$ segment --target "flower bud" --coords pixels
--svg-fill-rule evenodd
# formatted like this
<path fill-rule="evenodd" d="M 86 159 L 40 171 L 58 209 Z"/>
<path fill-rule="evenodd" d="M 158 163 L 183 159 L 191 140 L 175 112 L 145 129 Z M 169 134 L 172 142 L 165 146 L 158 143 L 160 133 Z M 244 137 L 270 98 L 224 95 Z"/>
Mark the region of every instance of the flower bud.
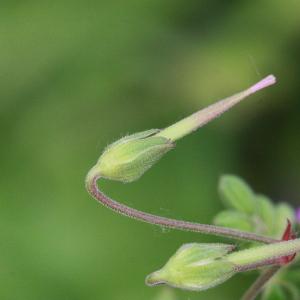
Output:
<path fill-rule="evenodd" d="M 163 268 L 149 275 L 146 279 L 146 283 L 151 286 L 160 284 L 164 284 L 183 289 L 199 291 L 213 287 L 225 281 L 235 274 L 235 268 L 234 264 L 226 260 L 226 255 L 234 249 L 234 246 L 225 244 L 202 244 L 192 243 L 183 245 L 169 260 Z"/>
<path fill-rule="evenodd" d="M 176 145 L 165 137 L 153 136 L 160 131 L 156 129 L 146 131 L 127 136 L 108 146 L 99 159 L 96 165 L 93 169 L 93 172 L 97 172 L 100 176 L 111 180 L 115 180 L 125 182 L 131 182 L 136 180 L 166 153 Z"/>

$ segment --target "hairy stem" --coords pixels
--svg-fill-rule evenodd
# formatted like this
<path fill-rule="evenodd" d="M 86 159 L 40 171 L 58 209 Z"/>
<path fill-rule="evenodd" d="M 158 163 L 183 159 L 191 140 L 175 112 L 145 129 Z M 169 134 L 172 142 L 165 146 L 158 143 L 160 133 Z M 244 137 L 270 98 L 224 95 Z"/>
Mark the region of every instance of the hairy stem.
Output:
<path fill-rule="evenodd" d="M 262 266 L 270 264 L 278 263 L 277 259 L 281 257 L 292 255 L 300 251 L 300 238 L 286 241 L 280 241 L 271 245 L 263 245 L 250 248 L 232 253 L 227 256 L 227 260 L 231 261 L 233 263 L 237 266 L 239 271 L 249 270 L 258 268 L 258 266 Z"/>
<path fill-rule="evenodd" d="M 151 214 L 141 211 L 135 209 L 127 206 L 107 197 L 106 195 L 99 190 L 97 183 L 98 179 L 100 179 L 100 176 L 90 171 L 86 179 L 86 187 L 89 193 L 98 201 L 105 206 L 120 214 L 148 223 L 164 227 L 187 231 L 191 231 L 204 233 L 242 240 L 254 241 L 268 244 L 273 243 L 280 242 L 278 240 L 248 232 L 239 231 L 234 229 L 211 225 L 195 223 L 181 220 L 171 219 Z"/>
<path fill-rule="evenodd" d="M 267 282 L 279 271 L 280 267 L 281 266 L 272 266 L 262 273 L 252 285 L 246 292 L 243 296 L 242 299 L 243 300 L 252 300 L 256 298 L 262 290 Z"/>

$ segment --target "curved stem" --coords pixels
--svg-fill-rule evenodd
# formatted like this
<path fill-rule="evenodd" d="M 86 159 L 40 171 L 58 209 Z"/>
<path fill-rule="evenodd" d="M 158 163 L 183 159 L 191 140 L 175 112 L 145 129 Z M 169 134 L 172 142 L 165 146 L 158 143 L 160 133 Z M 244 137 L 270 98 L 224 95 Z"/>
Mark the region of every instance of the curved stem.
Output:
<path fill-rule="evenodd" d="M 165 227 L 170 228 L 187 231 L 201 232 L 201 233 L 217 235 L 235 239 L 252 241 L 264 243 L 275 243 L 280 241 L 278 240 L 248 232 L 245 232 L 229 228 L 205 224 L 194 223 L 181 220 L 171 219 L 151 214 L 141 211 L 135 209 L 127 206 L 107 197 L 105 194 L 100 191 L 97 185 L 97 182 L 100 177 L 99 175 L 95 175 L 91 176 L 88 175 L 86 182 L 86 187 L 89 193 L 98 201 L 105 206 L 120 214 L 148 223 Z"/>
<path fill-rule="evenodd" d="M 256 298 L 262 290 L 266 283 L 279 271 L 280 267 L 281 266 L 273 266 L 262 273 L 253 284 L 246 292 L 242 298 L 242 300 L 252 300 Z"/>

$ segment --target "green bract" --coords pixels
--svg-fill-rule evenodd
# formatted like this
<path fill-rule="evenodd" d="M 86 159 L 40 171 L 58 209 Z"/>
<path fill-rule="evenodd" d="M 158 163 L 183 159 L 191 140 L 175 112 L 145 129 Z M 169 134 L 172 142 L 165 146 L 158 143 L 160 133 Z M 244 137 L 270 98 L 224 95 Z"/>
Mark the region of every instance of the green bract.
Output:
<path fill-rule="evenodd" d="M 136 180 L 166 153 L 176 145 L 168 139 L 163 137 L 155 136 L 153 135 L 159 132 L 158 128 L 146 131 L 127 136 L 108 146 L 99 159 L 93 171 L 98 173 L 102 177 L 113 180 L 125 182 L 131 182 Z"/>
<path fill-rule="evenodd" d="M 233 263 L 226 260 L 225 256 L 233 250 L 234 246 L 225 244 L 202 244 L 192 243 L 183 245 L 169 260 L 163 268 L 149 275 L 146 279 L 146 284 L 151 285 L 166 284 L 178 288 L 198 291 L 208 289 L 221 283 L 228 279 L 235 274 L 235 267 Z"/>

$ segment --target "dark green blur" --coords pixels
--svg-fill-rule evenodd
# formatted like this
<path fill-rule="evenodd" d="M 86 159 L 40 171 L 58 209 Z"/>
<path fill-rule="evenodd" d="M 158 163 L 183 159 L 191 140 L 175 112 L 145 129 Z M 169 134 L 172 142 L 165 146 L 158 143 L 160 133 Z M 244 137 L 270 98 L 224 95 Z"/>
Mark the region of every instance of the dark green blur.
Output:
<path fill-rule="evenodd" d="M 206 292 L 165 291 L 162 287 L 149 288 L 143 283 L 146 275 L 159 268 L 183 243 L 221 240 L 199 234 L 165 230 L 117 215 L 100 205 L 87 194 L 84 185 L 84 177 L 108 144 L 127 134 L 154 128 L 162 128 L 217 100 L 241 90 L 270 73 L 277 76 L 278 84 L 250 98 L 212 123 L 178 142 L 176 147 L 138 181 L 131 184 L 103 182 L 102 187 L 107 194 L 133 207 L 165 216 L 209 223 L 222 206 L 217 193 L 218 178 L 225 173 L 234 173 L 246 179 L 255 191 L 267 194 L 275 201 L 287 201 L 295 207 L 300 203 L 300 54 L 300 1 L 265 0 L 247 1 L 197 0 L 69 1 L 65 0 L 31 1 L 3 0 L 0 4 L 0 132 L 1 136 L 0 159 L 0 300 L 165 300 L 238 299 L 257 274 L 238 275 L 226 283 Z"/>

